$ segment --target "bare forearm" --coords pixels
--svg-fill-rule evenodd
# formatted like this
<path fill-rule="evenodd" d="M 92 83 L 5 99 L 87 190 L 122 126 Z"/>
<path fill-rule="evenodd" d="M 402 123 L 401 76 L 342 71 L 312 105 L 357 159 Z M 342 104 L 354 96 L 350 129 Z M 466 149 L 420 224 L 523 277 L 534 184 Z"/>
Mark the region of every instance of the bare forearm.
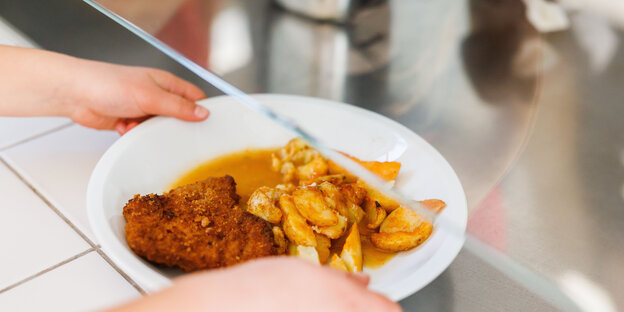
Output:
<path fill-rule="evenodd" d="M 56 53 L 39 50 L 4 46 L 0 46 L 0 115 L 11 116 L 70 116 L 68 104 L 72 100 L 70 87 L 72 86 L 72 71 L 73 65 L 78 59 Z"/>
<path fill-rule="evenodd" d="M 208 117 L 209 112 L 194 102 L 206 97 L 203 91 L 192 84 L 164 71 L 152 68 L 135 67 L 118 65 L 82 59 L 45 51 L 4 46 L 0 46 L 0 116 L 64 116 L 70 118 L 79 124 L 96 129 L 115 129 L 122 134 L 153 115 L 165 115 L 188 121 L 201 121 Z"/>

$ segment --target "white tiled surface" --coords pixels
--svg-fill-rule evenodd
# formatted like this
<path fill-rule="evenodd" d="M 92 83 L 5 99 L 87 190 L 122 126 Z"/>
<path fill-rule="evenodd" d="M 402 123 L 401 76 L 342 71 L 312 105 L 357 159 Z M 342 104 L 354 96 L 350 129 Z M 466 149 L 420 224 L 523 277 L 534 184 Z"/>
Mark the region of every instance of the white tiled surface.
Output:
<path fill-rule="evenodd" d="M 65 118 L 45 117 L 22 118 L 12 117 L 0 117 L 0 150 L 38 135 L 60 127 L 62 126 L 71 124 L 70 120 Z"/>
<path fill-rule="evenodd" d="M 92 171 L 99 159 L 106 150 L 119 136 L 116 132 L 91 130 L 77 125 L 73 125 L 47 135 L 34 139 L 1 152 L 0 155 L 34 187 L 43 195 L 88 237 L 93 241 L 95 240 L 89 225 L 85 206 L 87 185 Z"/>
<path fill-rule="evenodd" d="M 89 311 L 98 310 L 118 305 L 134 298 L 139 297 L 139 293 L 129 284 L 94 251 L 39 276 L 0 295 L 0 311 L 61 311 L 65 312 L 76 311 Z"/>
<path fill-rule="evenodd" d="M 12 118 L 0 117 L 0 158 L 4 161 L 0 163 L 0 311 L 87 311 L 103 309 L 139 296 L 137 289 L 119 273 L 119 269 L 107 263 L 94 249 L 99 249 L 82 238 L 75 229 L 93 238 L 89 228 L 84 205 L 86 188 L 91 171 L 102 154 L 119 136 L 114 133 L 89 130 L 73 124 L 66 118 Z M 37 46 L 0 18 L 0 44 L 33 47 Z M 5 161 L 19 176 L 4 165 Z M 58 209 L 60 215 L 53 209 Z"/>
<path fill-rule="evenodd" d="M 52 211 L 35 193 L 24 184 L 4 165 L 0 162 L 0 209 L 2 217 L 0 219 L 0 244 L 2 252 L 0 258 L 0 290 L 21 280 L 71 257 L 90 248 L 88 244 L 67 224 Z"/>

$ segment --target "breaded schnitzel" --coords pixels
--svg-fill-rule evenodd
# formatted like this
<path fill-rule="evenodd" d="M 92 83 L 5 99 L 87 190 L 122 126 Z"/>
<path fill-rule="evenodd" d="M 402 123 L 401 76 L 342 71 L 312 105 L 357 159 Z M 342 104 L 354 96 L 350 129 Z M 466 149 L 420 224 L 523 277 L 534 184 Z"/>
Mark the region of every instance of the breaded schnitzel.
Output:
<path fill-rule="evenodd" d="M 245 211 L 238 206 L 239 197 L 236 193 L 236 184 L 231 176 L 227 175 L 223 177 L 212 178 L 176 188 L 162 195 L 151 194 L 146 196 L 137 195 L 127 203 L 123 210 L 126 223 L 126 238 L 129 246 L 137 254 L 151 261 L 168 266 L 176 266 L 188 271 L 229 266 L 251 259 L 278 254 L 271 227 L 269 223 Z"/>

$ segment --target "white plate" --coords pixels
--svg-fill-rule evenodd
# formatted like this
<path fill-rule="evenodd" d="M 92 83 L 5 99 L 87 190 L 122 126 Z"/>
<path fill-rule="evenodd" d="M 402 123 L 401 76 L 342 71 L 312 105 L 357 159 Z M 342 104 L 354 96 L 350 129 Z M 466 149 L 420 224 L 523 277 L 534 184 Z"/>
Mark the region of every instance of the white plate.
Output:
<path fill-rule="evenodd" d="M 163 192 L 183 174 L 204 162 L 218 156 L 247 148 L 276 147 L 283 145 L 294 136 L 264 117 L 247 109 L 228 96 L 206 99 L 200 103 L 211 110 L 211 117 L 203 123 L 188 123 L 169 118 L 154 118 L 142 124 L 121 138 L 106 152 L 97 165 L 90 179 L 87 196 L 87 209 L 93 231 L 106 254 L 125 272 L 142 287 L 148 291 L 154 291 L 169 285 L 172 277 L 181 273 L 176 270 L 164 270 L 149 263 L 134 254 L 126 244 L 122 208 L 133 195 Z M 400 161 L 402 166 L 396 185 L 415 199 L 440 198 L 448 204 L 443 212 L 449 220 L 465 229 L 467 214 L 465 195 L 456 174 L 442 156 L 424 140 L 398 123 L 372 112 L 350 105 L 312 98 L 278 95 L 255 95 L 256 99 L 298 121 L 303 127 L 328 143 L 332 148 L 343 151 L 365 160 Z M 378 269 L 366 270 L 371 276 L 370 287 L 397 301 L 421 289 L 447 268 L 462 247 L 463 240 L 438 228 L 421 247 L 400 254 Z"/>

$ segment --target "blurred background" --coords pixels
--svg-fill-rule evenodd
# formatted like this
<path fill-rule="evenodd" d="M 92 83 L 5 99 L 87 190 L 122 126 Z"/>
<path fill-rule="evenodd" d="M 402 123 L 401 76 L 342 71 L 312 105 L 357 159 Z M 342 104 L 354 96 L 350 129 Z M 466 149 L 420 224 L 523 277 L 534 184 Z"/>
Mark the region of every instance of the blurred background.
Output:
<path fill-rule="evenodd" d="M 467 194 L 469 209 L 468 231 L 505 254 L 554 281 L 582 307 L 590 311 L 624 311 L 624 173 L 624 3 L 620 0 L 456 0 L 334 1 L 344 6 L 316 9 L 312 1 L 270 0 L 101 0 L 104 5 L 157 37 L 196 63 L 216 73 L 246 92 L 295 94 L 330 99 L 364 107 L 394 119 L 422 136 L 440 151 L 458 173 Z M 83 2 L 75 0 L 1 0 L 0 22 L 12 26 L 31 40 L 32 45 L 80 57 L 124 64 L 162 68 L 197 84 L 211 97 L 221 93 L 168 57 Z M 544 311 L 556 309 L 469 253 L 463 250 L 449 269 L 427 287 L 401 302 L 406 311 Z"/>

